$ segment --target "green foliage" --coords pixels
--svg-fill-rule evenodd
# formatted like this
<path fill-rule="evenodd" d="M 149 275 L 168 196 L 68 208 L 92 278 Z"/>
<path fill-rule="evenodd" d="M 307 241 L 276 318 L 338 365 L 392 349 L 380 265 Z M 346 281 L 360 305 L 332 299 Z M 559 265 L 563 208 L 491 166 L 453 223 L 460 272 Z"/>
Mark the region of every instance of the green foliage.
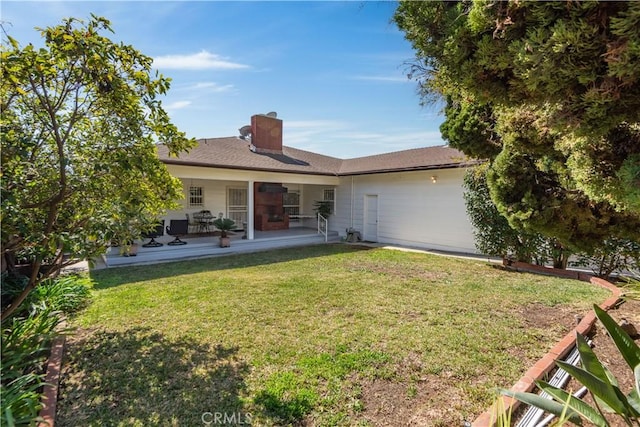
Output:
<path fill-rule="evenodd" d="M 37 271 L 42 263 L 60 266 L 64 260 L 91 259 L 104 252 L 112 239 L 127 241 L 132 235 L 152 226 L 155 219 L 182 196 L 179 181 L 170 175 L 156 154 L 156 142 L 162 141 L 173 155 L 190 147 L 193 143 L 171 123 L 158 98 L 169 90 L 169 79 L 157 74 L 153 77 L 152 60 L 128 45 L 114 42 L 102 34 L 111 31 L 109 20 L 92 15 L 87 23 L 71 18 L 59 25 L 40 30 L 46 47 L 22 46 L 8 35 L 2 46 L 0 83 L 2 148 L 2 255 L 12 261 L 17 258 L 26 260 Z M 32 277 L 19 302 L 41 278 Z M 2 319 L 11 313 L 4 311 Z"/>
<path fill-rule="evenodd" d="M 487 183 L 487 174 L 490 166 L 486 163 L 469 170 L 465 175 L 463 185 L 465 189 L 464 196 L 467 213 L 474 228 L 474 234 L 476 247 L 480 253 L 536 264 L 544 265 L 550 262 L 557 268 L 566 268 L 568 257 L 572 254 L 555 239 L 551 239 L 533 231 L 514 228 L 498 210 L 492 201 Z"/>
<path fill-rule="evenodd" d="M 65 314 L 72 314 L 86 305 L 89 299 L 90 278 L 70 275 L 52 279 L 48 279 L 35 289 L 23 303 L 13 317 L 3 325 L 1 350 L 2 354 L 1 399 L 3 403 L 3 410 L 0 419 L 3 425 L 31 425 L 37 416 L 41 406 L 41 393 L 44 382 L 44 363 L 47 357 L 50 342 L 55 336 Z"/>
<path fill-rule="evenodd" d="M 624 298 L 638 300 L 640 300 L 640 274 L 636 275 L 638 276 L 632 277 L 623 277 L 623 281 L 617 285 L 624 290 Z"/>
<path fill-rule="evenodd" d="M 640 59 L 640 36 L 636 28 L 640 20 L 640 5 L 636 2 L 526 2 L 442 1 L 424 2 L 402 1 L 393 19 L 416 50 L 416 59 L 410 66 L 410 76 L 418 80 L 423 100 L 445 99 L 446 120 L 440 130 L 451 145 L 469 155 L 490 160 L 489 186 L 493 202 L 513 227 L 543 234 L 576 251 L 591 252 L 609 238 L 640 240 L 640 83 L 637 72 Z"/>
<path fill-rule="evenodd" d="M 464 196 L 467 213 L 474 228 L 475 245 L 479 252 L 484 254 L 506 258 L 514 258 L 519 261 L 542 264 L 546 261 L 546 256 L 539 251 L 545 244 L 545 238 L 539 234 L 517 230 L 511 227 L 505 217 L 500 214 L 491 200 L 486 180 L 487 164 L 483 164 L 468 171 L 465 175 L 463 185 L 465 189 Z"/>
<path fill-rule="evenodd" d="M 47 355 L 48 346 L 54 335 L 54 330 L 61 320 L 57 312 L 47 307 L 35 308 L 28 317 L 15 317 L 2 328 L 2 342 L 1 347 L 2 355 L 1 364 L 2 368 L 1 389 L 1 397 L 3 410 L 0 416 L 3 425 L 30 425 L 37 416 L 41 407 L 40 400 L 40 389 L 44 383 L 44 365 Z"/>
<path fill-rule="evenodd" d="M 70 275 L 66 275 L 54 279 L 50 278 L 45 280 L 37 287 L 30 294 L 26 301 L 26 305 L 32 305 L 45 304 L 53 310 L 62 312 L 67 315 L 72 314 L 85 307 L 90 301 L 90 290 L 92 287 L 92 282 L 90 278 L 84 276 Z"/>
<path fill-rule="evenodd" d="M 319 201 L 315 201 L 313 206 L 315 207 L 313 209 L 315 213 L 316 211 L 316 215 L 320 215 L 327 219 L 332 212 L 332 206 L 333 202 L 325 200 L 321 200 Z"/>
<path fill-rule="evenodd" d="M 572 263 L 572 265 L 592 268 L 594 273 L 599 277 L 607 279 L 614 273 L 627 274 L 630 272 L 640 272 L 640 243 L 627 239 L 610 239 L 605 241 L 603 245 L 598 247 L 592 254 L 578 254 L 577 260 Z"/>
<path fill-rule="evenodd" d="M 221 237 L 225 237 L 227 236 L 227 232 L 234 229 L 235 227 L 235 221 L 229 218 L 218 218 L 213 221 L 213 225 L 218 229 L 221 231 Z"/>
<path fill-rule="evenodd" d="M 440 127 L 443 139 L 449 141 L 450 145 L 456 147 L 472 157 L 482 159 L 494 158 L 501 150 L 501 141 L 499 136 L 495 131 L 496 119 L 493 115 L 493 111 L 489 106 L 480 104 L 467 99 L 455 102 L 450 98 L 445 107 L 445 114 L 447 119 Z M 477 144 L 478 140 L 487 142 L 485 144 Z"/>
<path fill-rule="evenodd" d="M 29 281 L 29 278 L 17 272 L 6 271 L 1 274 L 1 281 L 2 285 L 0 290 L 3 309 L 7 305 L 21 293 L 27 285 Z"/>
<path fill-rule="evenodd" d="M 640 418 L 640 348 L 608 314 L 595 304 L 594 309 L 597 317 L 603 325 L 635 377 L 636 386 L 626 395 L 621 391 L 615 378 L 599 360 L 583 336 L 577 333 L 577 347 L 580 354 L 581 368 L 558 360 L 557 365 L 586 387 L 598 403 L 593 407 L 564 391 L 544 382 L 538 382 L 538 387 L 551 395 L 555 401 L 542 398 L 536 394 L 515 392 L 502 389 L 502 393 L 557 415 L 562 415 L 568 406 L 567 414 L 570 421 L 578 425 L 582 425 L 582 418 L 598 426 L 608 426 L 609 424 L 604 415 L 604 410 L 614 413 L 622 419 L 628 426 L 637 425 Z"/>

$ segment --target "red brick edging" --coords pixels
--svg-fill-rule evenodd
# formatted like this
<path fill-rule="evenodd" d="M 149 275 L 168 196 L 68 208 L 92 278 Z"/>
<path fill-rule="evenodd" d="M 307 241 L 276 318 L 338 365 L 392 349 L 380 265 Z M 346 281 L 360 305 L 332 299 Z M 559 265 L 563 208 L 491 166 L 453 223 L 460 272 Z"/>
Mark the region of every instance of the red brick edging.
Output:
<path fill-rule="evenodd" d="M 595 312 L 591 309 L 582 319 L 578 325 L 561 340 L 544 356 L 540 359 L 509 389 L 514 392 L 531 392 L 535 387 L 535 381 L 540 380 L 556 366 L 554 362 L 563 358 L 573 347 L 576 341 L 576 333 L 586 335 L 591 329 L 596 320 Z M 498 401 L 474 420 L 471 427 L 495 427 L 497 418 L 502 414 L 512 413 L 517 409 L 521 402 L 510 397 L 500 396 Z M 607 281 L 584 273 L 564 270 L 559 270 L 560 276 L 574 278 L 578 280 L 588 281 L 593 284 L 600 286 L 612 292 L 612 296 L 605 300 L 600 306 L 603 310 L 609 310 L 617 304 L 622 293 L 619 288 Z M 554 274 L 551 268 L 518 262 L 514 263 L 505 263 L 505 265 L 518 271 L 528 271 L 546 274 Z"/>
<path fill-rule="evenodd" d="M 43 406 L 39 414 L 41 420 L 38 424 L 38 427 L 54 427 L 55 422 L 56 408 L 58 390 L 65 340 L 65 336 L 58 336 L 53 340 L 48 361 L 42 400 Z"/>

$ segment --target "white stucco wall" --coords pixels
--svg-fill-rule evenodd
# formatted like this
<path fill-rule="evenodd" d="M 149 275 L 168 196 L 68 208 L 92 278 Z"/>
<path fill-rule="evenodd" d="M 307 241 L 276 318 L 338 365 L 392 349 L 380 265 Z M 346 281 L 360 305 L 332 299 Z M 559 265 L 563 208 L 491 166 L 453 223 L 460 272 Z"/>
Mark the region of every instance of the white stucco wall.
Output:
<path fill-rule="evenodd" d="M 474 246 L 473 229 L 467 217 L 463 197 L 462 183 L 465 170 L 458 168 L 426 171 L 404 172 L 342 177 L 336 191 L 337 203 L 337 213 L 331 217 L 331 228 L 344 235 L 348 226 L 364 232 L 365 195 L 377 195 L 378 207 L 378 242 L 414 247 L 425 248 L 472 253 L 476 251 Z M 436 184 L 431 179 L 432 175 L 436 177 Z"/>
<path fill-rule="evenodd" d="M 217 216 L 220 211 L 225 215 L 227 214 L 227 188 L 247 188 L 247 183 L 240 181 L 213 181 L 198 179 L 182 179 L 184 199 L 178 201 L 182 207 L 177 210 L 168 211 L 165 219 L 185 219 L 184 214 L 187 213 L 191 214 L 203 210 L 210 210 L 212 214 Z M 189 193 L 189 187 L 203 187 L 204 199 L 204 207 L 189 207 L 187 198 Z"/>
<path fill-rule="evenodd" d="M 471 253 L 475 252 L 473 229 L 467 217 L 464 204 L 462 183 L 465 170 L 461 168 L 337 177 L 291 174 L 279 174 L 255 171 L 226 170 L 169 165 L 170 172 L 182 180 L 186 195 L 190 185 L 203 187 L 205 204 L 204 209 L 209 209 L 215 216 L 219 212 L 227 213 L 227 187 L 247 188 L 247 181 L 282 182 L 293 190 L 299 190 L 301 194 L 301 213 L 313 214 L 313 201 L 322 200 L 324 188 L 335 188 L 336 211 L 329 219 L 330 230 L 346 236 L 345 229 L 351 227 L 363 233 L 364 223 L 365 196 L 370 195 L 377 196 L 378 209 L 377 242 L 413 247 L 465 252 Z M 182 209 L 168 212 L 164 219 L 184 219 L 184 213 L 192 213 L 204 208 L 188 208 L 186 200 L 182 200 Z M 437 177 L 436 184 L 431 181 L 432 175 Z"/>

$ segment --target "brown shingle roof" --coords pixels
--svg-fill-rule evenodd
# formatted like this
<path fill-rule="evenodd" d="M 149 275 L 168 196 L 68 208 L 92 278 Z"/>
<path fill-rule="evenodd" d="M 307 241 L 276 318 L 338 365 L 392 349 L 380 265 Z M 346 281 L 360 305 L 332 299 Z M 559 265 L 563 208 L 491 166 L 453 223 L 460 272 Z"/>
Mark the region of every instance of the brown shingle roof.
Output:
<path fill-rule="evenodd" d="M 401 151 L 344 160 L 339 173 L 341 175 L 352 175 L 414 170 L 438 169 L 469 166 L 477 163 L 458 150 L 445 146 L 434 146 L 405 150 Z"/>
<path fill-rule="evenodd" d="M 297 173 L 323 175 L 352 175 L 399 171 L 460 167 L 476 163 L 470 160 L 460 151 L 445 146 L 421 148 L 345 160 L 284 146 L 282 154 L 261 154 L 253 152 L 249 149 L 249 143 L 236 137 L 226 137 L 224 138 L 211 138 L 198 140 L 198 145 L 186 153 L 182 153 L 177 157 L 169 155 L 166 145 L 158 145 L 158 153 L 161 160 L 168 164 L 172 164 L 234 169 L 257 170 L 290 173 Z"/>

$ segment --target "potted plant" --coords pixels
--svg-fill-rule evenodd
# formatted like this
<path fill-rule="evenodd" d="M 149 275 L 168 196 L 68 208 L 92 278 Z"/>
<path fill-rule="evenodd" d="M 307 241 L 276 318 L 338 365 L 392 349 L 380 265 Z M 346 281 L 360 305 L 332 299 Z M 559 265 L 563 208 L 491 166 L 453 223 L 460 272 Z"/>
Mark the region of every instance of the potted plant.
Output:
<path fill-rule="evenodd" d="M 113 239 L 116 243 L 111 246 L 120 246 L 120 255 L 125 257 L 132 256 L 136 256 L 138 251 L 139 245 L 137 242 L 142 238 L 143 233 L 151 230 L 157 226 L 157 221 L 155 218 L 151 219 L 140 217 L 132 216 L 127 219 L 115 222 L 112 229 Z"/>
<path fill-rule="evenodd" d="M 316 215 L 320 215 L 324 217 L 326 219 L 332 212 L 332 204 L 333 202 L 326 200 L 322 200 L 320 201 L 315 201 L 314 204 L 314 210 L 316 213 Z"/>
<path fill-rule="evenodd" d="M 121 246 L 120 253 L 121 255 L 126 257 L 133 256 L 137 256 L 138 248 L 138 244 L 134 241 L 127 241 L 126 243 Z"/>
<path fill-rule="evenodd" d="M 136 256 L 138 251 L 138 245 L 135 241 L 141 237 L 141 232 L 137 221 L 127 221 L 129 222 L 117 224 L 114 228 L 115 242 L 114 246 L 120 246 L 119 252 L 121 256 L 129 257 L 130 256 Z"/>
<path fill-rule="evenodd" d="M 220 247 L 230 247 L 230 239 L 227 234 L 227 232 L 235 228 L 235 221 L 229 218 L 218 218 L 213 221 L 213 225 L 220 231 Z"/>

